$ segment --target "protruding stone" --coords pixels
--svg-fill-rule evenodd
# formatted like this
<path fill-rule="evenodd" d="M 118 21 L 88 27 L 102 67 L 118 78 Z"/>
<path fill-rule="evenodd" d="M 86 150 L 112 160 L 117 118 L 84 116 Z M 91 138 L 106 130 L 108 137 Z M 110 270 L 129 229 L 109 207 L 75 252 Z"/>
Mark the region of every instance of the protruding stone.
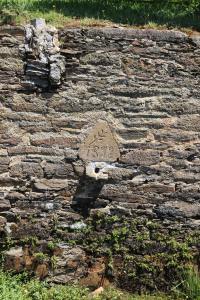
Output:
<path fill-rule="evenodd" d="M 144 166 L 152 165 L 160 162 L 160 155 L 159 151 L 155 150 L 148 150 L 150 149 L 145 150 L 139 149 L 141 150 L 135 149 L 134 149 L 122 156 L 121 160 L 124 164 L 125 163 L 136 165 L 146 165 Z"/>
<path fill-rule="evenodd" d="M 90 162 L 86 167 L 86 176 L 91 177 L 89 178 L 94 178 L 96 180 L 100 180 L 100 179 L 104 180 L 108 180 L 108 172 L 106 166 L 107 168 L 107 164 L 103 162 L 99 162 L 93 163 L 95 162 Z"/>
<path fill-rule="evenodd" d="M 35 19 L 30 22 L 32 23 L 25 27 L 25 44 L 20 49 L 21 53 L 26 61 L 25 70 L 26 78 L 31 90 L 33 87 L 45 89 L 50 85 L 57 86 L 61 84 L 61 78 L 65 70 L 65 61 L 64 57 L 60 53 L 58 34 L 57 29 L 51 26 L 47 26 L 44 19 Z"/>

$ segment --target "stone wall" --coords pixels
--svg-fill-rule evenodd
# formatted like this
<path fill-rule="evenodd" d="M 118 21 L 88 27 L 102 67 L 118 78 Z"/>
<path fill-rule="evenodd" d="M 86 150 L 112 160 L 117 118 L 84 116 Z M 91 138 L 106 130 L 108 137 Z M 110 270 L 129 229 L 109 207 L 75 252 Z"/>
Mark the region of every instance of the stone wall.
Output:
<path fill-rule="evenodd" d="M 46 277 L 55 282 L 77 281 L 90 286 L 104 285 L 111 281 L 128 289 L 154 289 L 156 281 L 157 288 L 164 289 L 178 278 L 177 270 L 180 264 L 184 265 L 191 261 L 191 252 L 194 259 L 198 259 L 200 212 L 200 95 L 199 85 L 200 65 L 199 36 L 190 36 L 177 31 L 165 31 L 110 28 L 68 29 L 59 31 L 60 52 L 65 58 L 65 73 L 60 86 L 34 87 L 28 84 L 26 71 L 27 57 L 21 51 L 24 40 L 24 29 L 20 27 L 0 27 L 0 198 L 0 212 L 1 246 L 6 268 L 19 271 L 25 268 L 33 271 L 40 277 Z M 82 160 L 79 154 L 79 149 L 84 140 L 99 121 L 106 121 L 111 130 L 119 148 L 120 156 L 116 161 L 108 162 L 107 180 L 96 180 L 86 174 L 86 168 L 90 161 Z"/>

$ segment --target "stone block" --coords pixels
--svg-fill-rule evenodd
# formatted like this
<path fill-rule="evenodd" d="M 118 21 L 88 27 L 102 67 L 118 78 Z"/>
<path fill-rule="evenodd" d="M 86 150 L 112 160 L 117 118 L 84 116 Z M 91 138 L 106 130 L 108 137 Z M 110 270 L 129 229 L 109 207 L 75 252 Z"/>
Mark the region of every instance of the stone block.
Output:
<path fill-rule="evenodd" d="M 36 138 L 38 137 L 31 138 L 31 143 L 33 146 L 48 147 L 58 146 L 62 148 L 77 148 L 79 141 L 80 140 L 76 137 L 74 137 L 68 136 L 70 137 L 62 136 L 48 136 L 50 137 L 46 137 Z"/>
<path fill-rule="evenodd" d="M 34 186 L 39 192 L 52 191 L 58 191 L 64 189 L 66 189 L 68 186 L 68 180 L 58 179 L 40 179 L 42 180 L 37 180 L 34 182 Z"/>
<path fill-rule="evenodd" d="M 128 152 L 126 153 L 128 154 L 122 155 L 120 161 L 127 164 L 138 165 L 142 165 L 147 166 L 157 164 L 160 162 L 160 152 L 155 150 L 150 150 L 146 149 L 148 150 L 132 150 Z"/>
<path fill-rule="evenodd" d="M 3 233 L 7 222 L 6 218 L 5 218 L 1 216 L 0 217 L 0 231 L 1 233 L 3 230 Z"/>
<path fill-rule="evenodd" d="M 0 212 L 9 210 L 11 208 L 10 201 L 5 199 L 0 199 Z"/>
<path fill-rule="evenodd" d="M 45 177 L 50 178 L 65 178 L 70 179 L 77 178 L 77 177 L 74 172 L 74 170 L 71 164 L 62 163 L 58 164 L 54 163 L 47 163 L 44 167 L 44 171 Z"/>
<path fill-rule="evenodd" d="M 11 177 L 19 177 L 17 178 L 24 177 L 36 177 L 40 178 L 43 177 L 43 170 L 40 164 L 32 162 L 22 162 L 20 163 L 12 164 L 10 168 L 10 172 L 9 172 Z"/>

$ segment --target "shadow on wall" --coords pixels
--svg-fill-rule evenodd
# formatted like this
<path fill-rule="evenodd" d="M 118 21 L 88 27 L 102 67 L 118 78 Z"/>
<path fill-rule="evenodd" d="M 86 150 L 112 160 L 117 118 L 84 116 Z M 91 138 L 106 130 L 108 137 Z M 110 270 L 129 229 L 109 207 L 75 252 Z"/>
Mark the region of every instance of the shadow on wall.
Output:
<path fill-rule="evenodd" d="M 28 10 L 46 12 L 54 10 L 64 15 L 79 18 L 90 17 L 98 19 L 105 19 L 120 23 L 124 23 L 132 25 L 144 25 L 153 22 L 161 25 L 166 24 L 169 26 L 179 26 L 183 27 L 187 26 L 200 29 L 200 1 L 198 0 L 188 1 L 176 0 L 162 0 L 158 1 L 152 0 L 83 0 L 51 0 L 53 1 L 45 0 L 34 0 L 27 4 Z"/>
<path fill-rule="evenodd" d="M 89 213 L 89 210 L 95 206 L 95 202 L 97 199 L 102 189 L 105 182 L 103 181 L 97 181 L 88 178 L 84 176 L 80 178 L 79 183 L 77 189 L 73 198 L 71 207 L 76 211 L 77 211 L 85 217 L 88 217 Z"/>

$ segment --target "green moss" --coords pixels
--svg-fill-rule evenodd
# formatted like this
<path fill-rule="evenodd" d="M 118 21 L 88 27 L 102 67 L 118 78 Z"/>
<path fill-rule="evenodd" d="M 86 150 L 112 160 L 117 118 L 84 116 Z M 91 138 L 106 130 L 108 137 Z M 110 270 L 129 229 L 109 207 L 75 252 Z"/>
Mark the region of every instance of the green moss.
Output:
<path fill-rule="evenodd" d="M 42 263 L 43 263 L 49 260 L 49 256 L 46 254 L 42 252 L 36 252 L 38 253 L 34 253 L 34 256 L 37 262 Z"/>
<path fill-rule="evenodd" d="M 39 246 L 39 238 L 38 240 L 37 236 L 29 236 L 25 238 L 20 240 L 20 244 L 23 245 L 27 245 L 33 248 L 35 248 L 38 244 Z"/>
<path fill-rule="evenodd" d="M 47 244 L 47 248 L 51 251 L 55 250 L 58 245 L 57 242 L 53 241 L 49 241 Z"/>

